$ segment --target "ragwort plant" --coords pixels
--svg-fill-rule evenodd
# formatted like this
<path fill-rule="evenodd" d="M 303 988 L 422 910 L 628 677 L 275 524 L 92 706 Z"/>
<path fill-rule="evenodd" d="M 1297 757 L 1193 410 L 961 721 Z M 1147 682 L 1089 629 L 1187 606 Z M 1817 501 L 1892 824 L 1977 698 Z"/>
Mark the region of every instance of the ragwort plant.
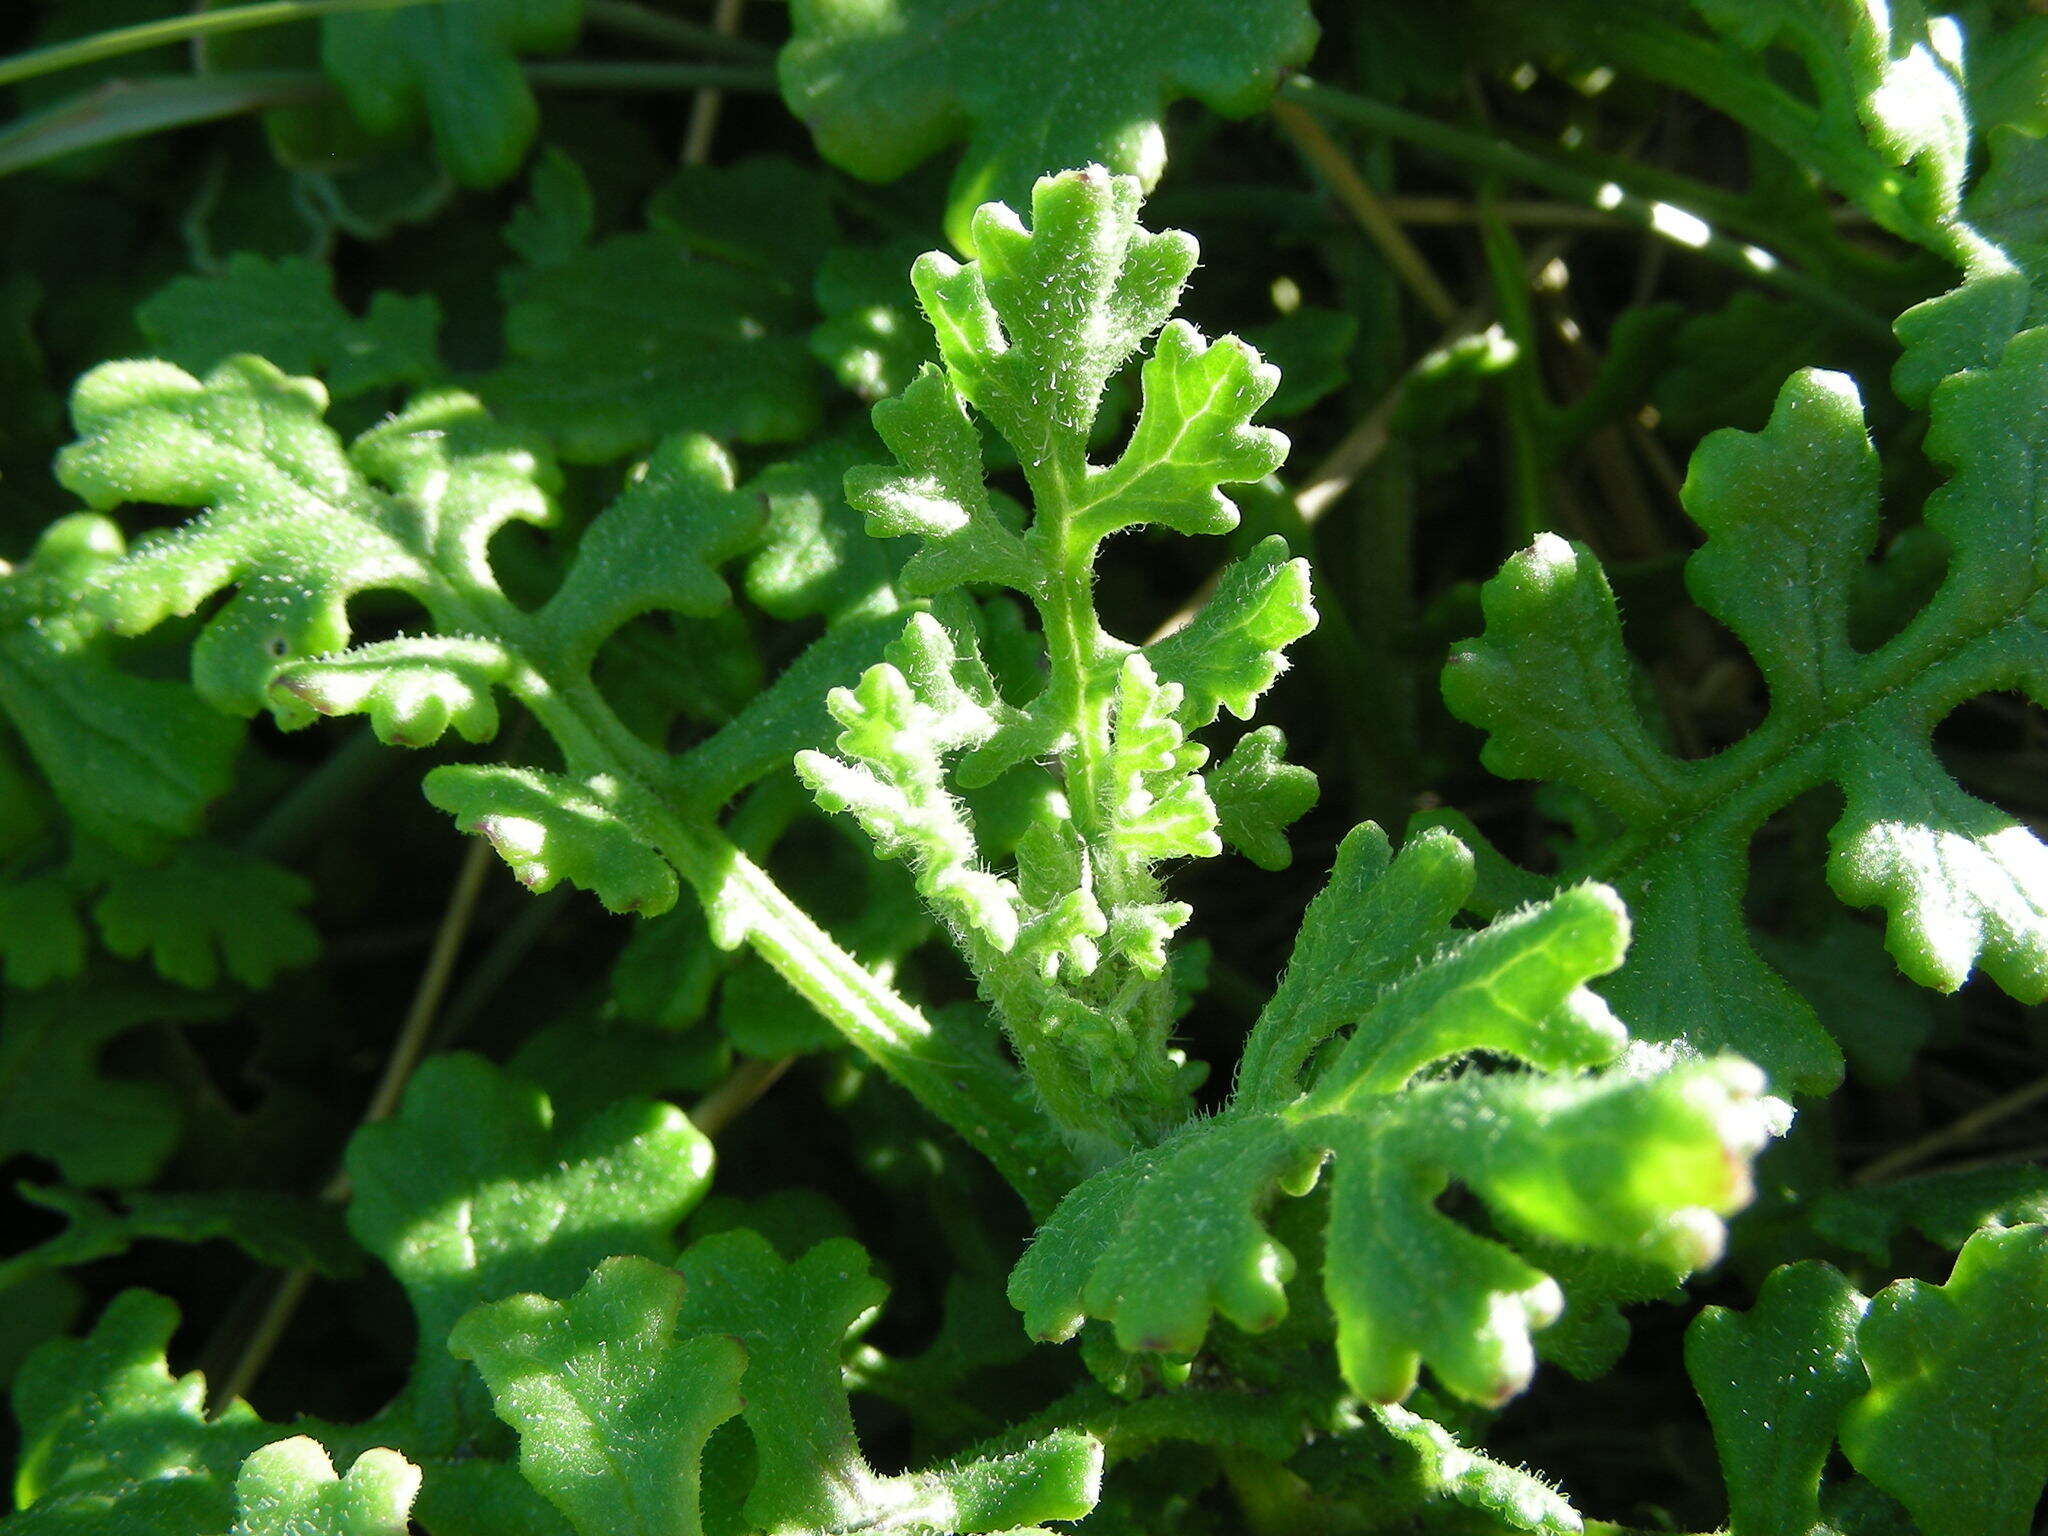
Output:
<path fill-rule="evenodd" d="M 284 176 L 318 249 L 213 254 L 218 184 L 185 217 L 198 266 L 132 306 L 148 352 L 83 372 L 53 480 L 75 502 L 0 579 L 0 1143 L 46 1236 L 0 1263 L 0 1354 L 14 1364 L 16 1536 L 741 1536 L 746 1533 L 1614 1532 L 1678 1528 L 1638 1461 L 1737 1536 L 2023 1536 L 2048 1485 L 2048 1190 L 2027 1152 L 1914 1173 L 2040 1097 L 2027 1085 L 1848 1170 L 1836 1146 L 1949 1041 L 2018 1059 L 1995 1000 L 1933 1010 L 1978 972 L 2020 1005 L 2048 997 L 2048 866 L 2029 798 L 1942 734 L 1989 695 L 2045 702 L 2039 454 L 2048 366 L 2038 219 L 2048 34 L 2037 18 L 1795 3 L 1322 8 L 1302 4 L 795 0 L 774 83 L 831 165 L 885 183 L 961 140 L 951 184 L 854 191 L 787 155 L 702 164 L 717 90 L 767 87 L 747 38 L 626 2 L 290 8 L 317 33 L 214 11 L 0 65 L 0 81 L 193 37 L 205 70 L 142 102 L 139 122 L 197 100 L 266 111 L 267 148 L 219 177 Z M 277 997 L 247 1074 L 317 1073 L 316 1037 L 389 1007 L 320 928 L 329 887 L 395 887 L 408 849 L 375 744 L 431 753 L 424 794 L 538 897 L 577 886 L 634 928 L 608 978 L 568 950 L 528 960 L 556 906 L 511 907 L 452 1003 L 443 999 L 483 866 L 461 876 L 382 1080 L 319 1199 L 302 1154 L 258 1171 L 318 1095 L 244 1107 L 188 1036 Z M 1256 345 L 1182 319 L 1197 242 L 1141 223 L 1183 101 L 1278 123 L 1367 234 L 1317 254 L 1359 316 L 1279 297 Z M 617 117 L 543 150 L 505 235 L 495 360 L 483 361 L 455 189 L 500 186 L 529 160 L 545 88 L 604 82 L 698 87 L 685 158 L 629 232 L 604 232 L 636 171 Z M 1528 263 L 1501 187 L 1518 181 L 1721 264 L 1752 286 L 1712 315 L 1624 305 L 1590 364 L 1558 259 Z M 1615 75 L 1719 113 L 1752 165 L 1741 193 L 1585 146 Z M 1465 315 L 1383 203 L 1399 143 L 1479 173 L 1470 214 L 1497 324 Z M 1512 556 L 1480 587 L 1459 518 L 1427 518 L 1482 410 L 1498 414 Z M 1629 449 L 1659 464 L 1648 404 L 1706 429 L 1673 493 L 1692 529 L 1586 513 L 1567 469 L 1627 504 Z M 339 281 L 327 247 L 451 227 L 441 301 Z M 1321 232 L 1323 218 L 1208 156 L 1185 219 Z M 147 1282 L 219 1239 L 280 1276 L 227 1304 L 175 1283 L 207 1339 Z M 1302 421 L 1370 362 L 1378 399 L 1311 470 L 1265 417 Z M 1132 561 L 1216 574 L 1148 639 L 1129 619 Z M 1300 660 L 1341 748 L 1294 763 L 1272 690 Z M 0 168 L 121 137 L 61 108 L 0 138 Z M 724 62 L 549 64 L 588 24 Z M 1549 74 L 1564 131 L 1496 132 L 1488 84 Z M 362 734 L 283 794 L 285 736 L 349 715 Z M 807 1056 L 818 1124 L 745 1106 Z M 35 364 L 33 273 L 0 291 L 0 334 Z M 1413 364 L 1381 257 L 1446 333 Z M 317 1363 L 298 1402 L 263 1386 L 281 1340 Z M 1632 1490 L 1623 1527 L 1581 1513 L 1578 1478 Z M 0 350 L 37 454 L 55 414 Z M 515 969 L 540 1028 L 482 1019 Z M 355 814 L 358 860 L 308 853 Z M 825 374 L 872 411 L 836 417 Z M 1315 520 L 1346 494 L 1350 542 Z M 1361 171 L 1329 129 L 1371 135 Z"/>

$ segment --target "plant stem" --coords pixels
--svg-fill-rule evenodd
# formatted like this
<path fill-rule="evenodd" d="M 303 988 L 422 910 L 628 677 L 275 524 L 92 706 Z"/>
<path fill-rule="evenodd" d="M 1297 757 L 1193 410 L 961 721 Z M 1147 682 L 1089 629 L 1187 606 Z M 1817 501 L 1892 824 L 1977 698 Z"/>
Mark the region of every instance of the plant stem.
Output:
<path fill-rule="evenodd" d="M 1419 147 L 1612 213 L 1641 228 L 1810 304 L 1871 335 L 1891 340 L 1890 324 L 1821 281 L 1786 265 L 1765 249 L 1718 234 L 1700 217 L 1670 202 L 1640 196 L 1612 180 L 1602 180 L 1534 154 L 1502 140 L 1447 124 L 1374 99 L 1297 77 L 1282 86 L 1281 98 L 1403 139 Z"/>
<path fill-rule="evenodd" d="M 1070 1160 L 1014 1076 L 997 1076 L 993 1057 L 985 1063 L 947 1043 L 923 1015 L 846 951 L 734 844 L 716 830 L 694 826 L 665 811 L 653 817 L 657 846 L 696 891 L 720 944 L 746 942 L 858 1050 L 996 1166 L 1036 1216 L 1044 1217 L 1074 1180 Z"/>
<path fill-rule="evenodd" d="M 686 50 L 696 49 L 706 54 L 742 62 L 761 62 L 769 56 L 770 51 L 756 42 L 710 26 L 673 17 L 632 0 L 585 0 L 585 21 L 590 27 Z"/>
<path fill-rule="evenodd" d="M 575 60 L 526 64 L 523 71 L 531 84 L 540 89 L 679 92 L 711 88 L 732 91 L 771 92 L 776 89 L 773 71 L 762 65 L 729 63 L 655 63 Z"/>
<path fill-rule="evenodd" d="M 748 1059 L 740 1062 L 689 1111 L 690 1119 L 706 1137 L 716 1138 L 779 1080 L 796 1059 L 792 1055 L 768 1059 Z"/>
<path fill-rule="evenodd" d="M 1294 102 L 1277 98 L 1271 105 L 1271 115 L 1360 226 L 1388 264 L 1439 325 L 1457 316 L 1459 305 L 1346 154 L 1315 117 Z"/>
<path fill-rule="evenodd" d="M 301 105 L 330 96 L 333 86 L 319 70 L 228 73 L 109 81 L 0 130 L 0 177 L 44 163 L 68 154 L 133 139 L 161 130 L 195 125 L 277 107 Z M 633 91 L 685 91 L 713 85 L 726 90 L 769 91 L 775 87 L 771 70 L 753 65 L 574 61 L 528 64 L 523 71 L 531 83 L 541 89 Z"/>
<path fill-rule="evenodd" d="M 490 845 L 478 838 L 466 849 L 425 966 L 416 985 L 409 1009 L 389 1052 L 383 1072 L 359 1120 L 359 1125 L 382 1120 L 392 1113 L 422 1053 L 472 917 L 491 858 Z M 311 1285 L 314 1269 L 303 1265 L 284 1274 L 238 1354 L 235 1363 L 213 1390 L 210 1414 L 215 1417 L 244 1396 L 263 1369 Z M 348 1196 L 350 1184 L 345 1170 L 338 1170 L 320 1192 L 323 1201 L 340 1201 Z"/>
<path fill-rule="evenodd" d="M 361 1117 L 364 1124 L 380 1121 L 392 1113 L 421 1056 L 470 925 L 492 857 L 491 845 L 477 838 L 467 848 L 406 1017 L 393 1044 L 385 1069 Z M 346 1191 L 346 1175 L 338 1175 L 330 1190 L 335 1198 Z"/>
<path fill-rule="evenodd" d="M 681 161 L 685 166 L 703 164 L 708 160 L 724 94 L 713 86 L 699 91 L 693 103 L 681 153 Z M 737 34 L 744 0 L 717 0 L 710 30 L 716 35 L 731 37 Z"/>
<path fill-rule="evenodd" d="M 287 858 L 314 837 L 361 793 L 392 769 L 393 758 L 365 724 L 282 797 L 242 839 L 244 851 L 274 860 Z"/>
<path fill-rule="evenodd" d="M 0 86 L 163 46 L 223 34 L 339 14 L 443 4 L 450 0 L 261 0 L 257 3 L 175 16 L 91 34 L 0 59 Z"/>
<path fill-rule="evenodd" d="M 2043 1076 L 1983 1105 L 1940 1128 L 1861 1167 L 1850 1181 L 1857 1186 L 1867 1186 L 1892 1178 L 1955 1146 L 1964 1144 L 1988 1128 L 2048 1098 L 2048 1076 Z"/>
<path fill-rule="evenodd" d="M 275 107 L 306 104 L 329 94 L 331 86 L 319 72 L 307 70 L 167 77 L 139 81 L 111 80 L 0 130 L 0 177 L 76 152 L 136 138 L 164 129 L 190 126 Z"/>

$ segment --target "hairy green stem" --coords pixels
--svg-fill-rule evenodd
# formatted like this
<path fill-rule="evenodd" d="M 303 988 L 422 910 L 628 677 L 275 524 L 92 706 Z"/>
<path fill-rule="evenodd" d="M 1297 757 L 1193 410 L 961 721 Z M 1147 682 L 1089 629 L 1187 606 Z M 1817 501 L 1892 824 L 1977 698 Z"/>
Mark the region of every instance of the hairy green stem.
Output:
<path fill-rule="evenodd" d="M 463 592 L 439 577 L 419 594 L 442 628 L 495 637 L 519 664 L 507 685 L 558 745 L 572 769 L 606 773 L 622 786 L 622 811 L 640 825 L 702 903 L 717 941 L 728 947 L 745 942 L 857 1050 L 995 1165 L 1037 1217 L 1046 1215 L 1077 1176 L 1071 1161 L 1031 1102 L 1020 1079 L 993 1054 L 982 1056 L 946 1041 L 923 1014 L 837 942 L 725 833 L 685 816 L 675 762 L 624 727 L 589 681 L 550 663 L 551 647 L 539 624 L 491 585 Z"/>

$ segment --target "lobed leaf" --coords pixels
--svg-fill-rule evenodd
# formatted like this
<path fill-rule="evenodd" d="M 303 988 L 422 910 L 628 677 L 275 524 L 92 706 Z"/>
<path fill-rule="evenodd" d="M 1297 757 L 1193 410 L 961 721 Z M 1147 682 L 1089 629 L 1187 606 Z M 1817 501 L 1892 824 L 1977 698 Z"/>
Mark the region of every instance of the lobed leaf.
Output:
<path fill-rule="evenodd" d="M 1781 1531 L 1808 1531 L 1820 1524 L 1820 1480 L 1844 1409 L 1867 1388 L 1868 1380 L 1857 1352 L 1858 1329 L 1868 1304 L 1834 1268 L 1815 1260 L 1773 1270 L 1746 1315 L 1713 1306 L 1703 1310 L 1687 1330 L 1685 1363 L 1712 1423 L 1729 1496 L 1731 1536 L 1760 1536 Z"/>
<path fill-rule="evenodd" d="M 308 964 L 319 952 L 319 935 L 301 913 L 313 890 L 302 877 L 267 861 L 215 843 L 195 842 L 182 847 L 160 866 L 117 865 L 92 911 L 110 952 L 128 959 L 147 953 L 160 976 L 201 991 L 227 976 L 252 990 L 267 987 L 279 972 Z"/>
<path fill-rule="evenodd" d="M 131 1186 L 151 1179 L 177 1143 L 182 1117 L 177 1098 L 166 1083 L 109 1076 L 100 1059 L 118 1037 L 150 1023 L 208 1020 L 220 1013 L 220 1004 L 142 982 L 85 981 L 9 997 L 0 1025 L 0 1158 L 26 1152 L 53 1161 L 68 1183 L 86 1186 Z"/>
<path fill-rule="evenodd" d="M 656 916 L 674 906 L 679 888 L 674 870 L 614 808 L 615 788 L 600 776 L 581 780 L 535 770 L 483 765 L 444 765 L 428 772 L 423 785 L 428 801 L 451 815 L 462 830 L 481 835 L 499 851 L 523 886 L 542 893 L 565 879 L 594 893 L 610 911 Z"/>
<path fill-rule="evenodd" d="M 22 1366 L 13 1385 L 13 1406 L 22 1428 L 22 1453 L 15 1491 L 27 1513 L 11 1522 L 29 1536 L 84 1536 L 109 1529 L 110 1519 L 142 1536 L 225 1529 L 234 1515 L 229 1477 L 246 1455 L 275 1436 L 245 1405 L 237 1402 L 212 1419 L 204 1413 L 205 1381 L 196 1373 L 173 1378 L 164 1357 L 179 1315 L 169 1299 L 132 1289 L 117 1295 L 87 1338 L 57 1340 L 39 1347 Z"/>
<path fill-rule="evenodd" d="M 700 1460 L 713 1429 L 740 1410 L 737 1384 L 748 1359 L 740 1340 L 723 1336 L 674 1337 L 685 1284 L 674 1272 L 644 1259 L 622 1256 L 603 1262 L 575 1295 L 560 1303 L 531 1293 L 479 1307 L 460 1320 L 448 1342 L 456 1356 L 478 1362 L 500 1415 L 519 1431 L 521 1472 L 568 1519 L 578 1536 L 700 1536 Z"/>
<path fill-rule="evenodd" d="M 423 387 L 443 375 L 438 355 L 439 304 L 432 297 L 376 292 L 360 318 L 349 313 L 335 295 L 331 267 L 301 256 L 269 257 L 243 252 L 230 255 L 215 272 L 177 276 L 137 308 L 136 319 L 153 353 L 198 376 L 239 354 L 260 355 L 288 374 L 320 374 L 336 398 L 345 399 L 398 387 Z"/>
<path fill-rule="evenodd" d="M 1218 832 L 1222 840 L 1263 870 L 1285 869 L 1293 857 L 1284 830 L 1315 805 L 1320 792 L 1311 771 L 1285 762 L 1286 737 L 1275 727 L 1265 726 L 1245 734 L 1207 781 L 1216 809 Z"/>
<path fill-rule="evenodd" d="M 1549 1242 L 1654 1261 L 1683 1273 L 1719 1256 L 1723 1217 L 1750 1199 L 1747 1164 L 1780 1121 L 1755 1069 L 1736 1061 L 1642 1062 L 1598 1075 L 1578 1074 L 1619 1056 L 1627 1038 L 1584 984 L 1618 965 L 1627 929 L 1617 901 L 1597 888 L 1577 888 L 1474 933 L 1446 929 L 1471 888 L 1471 858 L 1447 833 L 1425 834 L 1395 859 L 1375 827 L 1347 838 L 1330 891 L 1310 910 L 1294 969 L 1248 1041 L 1238 1089 L 1223 1112 L 1101 1171 L 1067 1196 L 1012 1274 L 1010 1293 L 1035 1337 L 1067 1337 L 1089 1316 L 1112 1323 L 1120 1347 L 1185 1357 L 1201 1345 L 1214 1312 L 1250 1330 L 1270 1329 L 1284 1316 L 1293 1256 L 1270 1232 L 1264 1211 L 1279 1194 L 1304 1194 L 1326 1156 L 1335 1163 L 1323 1273 L 1344 1377 L 1356 1392 L 1386 1403 L 1407 1396 L 1425 1362 L 1449 1391 L 1491 1404 L 1522 1390 L 1535 1366 L 1531 1334 L 1557 1318 L 1562 1296 L 1552 1278 L 1443 1213 L 1436 1200 L 1456 1182 L 1512 1231 Z M 1429 1067 L 1476 1053 L 1524 1060 L 1534 1071 L 1417 1080 Z M 1305 1093 L 1297 1079 L 1328 1035 L 1349 1024 L 1351 1035 L 1325 1051 Z"/>
<path fill-rule="evenodd" d="M 667 433 L 698 432 L 752 443 L 800 440 L 815 426 L 818 410 L 810 364 L 797 330 L 801 311 L 790 297 L 752 272 L 721 262 L 694 259 L 671 231 L 654 230 L 613 237 L 526 275 L 506 316 L 507 362 L 482 382 L 482 394 L 506 419 L 545 434 L 572 462 L 600 462 L 646 449 Z"/>
<path fill-rule="evenodd" d="M 324 1448 L 313 1438 L 302 1436 L 270 1444 L 250 1454 L 235 1479 L 237 1519 L 228 1536 L 407 1536 L 409 1511 L 420 1484 L 421 1472 L 395 1451 L 378 1447 L 361 1453 L 345 1476 L 338 1476 Z"/>
<path fill-rule="evenodd" d="M 471 1373 L 441 1348 L 454 1324 L 475 1305 L 529 1290 L 566 1296 L 600 1260 L 617 1255 L 669 1258 L 672 1228 L 704 1192 L 712 1159 L 709 1144 L 673 1105 L 624 1099 L 579 1124 L 556 1129 L 547 1098 L 473 1055 L 431 1058 L 415 1075 L 394 1118 L 363 1127 L 350 1142 L 346 1164 L 355 1192 L 348 1211 L 350 1229 L 397 1277 L 412 1305 L 422 1340 L 405 1400 L 420 1453 L 442 1455 L 492 1420 Z"/>
<path fill-rule="evenodd" d="M 2030 1529 L 2048 1476 L 2048 1388 L 2033 1365 L 2042 1339 L 2039 1323 L 2048 1294 L 2048 1229 L 2028 1226 L 1978 1233 L 1965 1245 L 1945 1286 L 1900 1280 L 1873 1299 L 1857 1335 L 1870 1391 L 1849 1407 L 1840 1426 L 1842 1447 L 1858 1471 L 1903 1503 L 1928 1536 L 2021 1536 Z"/>
<path fill-rule="evenodd" d="M 1053 12 L 1008 0 L 991 5 L 955 0 L 919 0 L 886 12 L 845 0 L 797 0 L 791 40 L 778 63 L 784 99 L 810 128 L 825 159 L 869 180 L 892 180 L 956 139 L 968 141 L 950 195 L 949 232 L 964 249 L 976 248 L 968 221 L 977 203 L 1020 200 L 1035 176 L 1066 166 L 1097 163 L 1154 183 L 1165 162 L 1162 118 L 1171 102 L 1189 95 L 1220 112 L 1238 116 L 1259 110 L 1284 67 L 1305 61 L 1316 40 L 1316 26 L 1302 0 L 1201 0 L 1191 7 L 1093 0 Z"/>
<path fill-rule="evenodd" d="M 257 358 L 226 362 L 203 382 L 161 363 L 116 363 L 85 376 L 73 399 L 79 441 L 59 455 L 59 480 L 97 508 L 141 500 L 205 508 L 209 515 L 141 543 L 129 555 L 97 572 L 85 599 L 87 609 L 120 633 L 137 633 L 195 609 L 223 586 L 240 589 L 204 626 L 194 646 L 193 675 L 201 695 L 220 707 L 248 715 L 272 701 L 266 688 L 285 660 L 339 650 L 350 635 L 346 602 L 363 589 L 395 589 L 441 609 L 462 612 L 449 578 L 491 586 L 484 552 L 491 536 L 509 520 L 547 521 L 552 470 L 524 441 L 491 424 L 471 398 L 451 393 L 428 395 L 367 433 L 347 453 L 322 418 L 327 395 L 315 381 L 290 379 Z"/>
<path fill-rule="evenodd" d="M 2024 1001 L 2048 995 L 2048 850 L 2021 824 L 1965 792 L 1934 757 L 1929 733 L 1947 711 L 1987 689 L 2039 689 L 2045 659 L 2034 623 L 2037 496 L 2022 466 L 2030 439 L 2009 426 L 2048 374 L 2048 333 L 2027 332 L 1933 391 L 1930 451 L 1950 477 L 1928 502 L 1927 519 L 1954 550 L 1949 573 L 1923 611 L 1877 650 L 1857 651 L 1849 640 L 1851 591 L 1877 535 L 1877 472 L 1852 385 L 1838 376 L 1804 372 L 1788 383 L 1761 434 L 1716 433 L 1702 445 L 1686 482 L 1685 504 L 1709 537 L 1686 571 L 1692 594 L 1751 650 L 1770 692 L 1770 715 L 1750 736 L 1705 761 L 1681 762 L 1658 743 L 1635 705 L 1612 594 L 1591 554 L 1546 535 L 1486 588 L 1487 633 L 1454 656 L 1443 687 L 1453 711 L 1490 732 L 1484 760 L 1499 774 L 1563 781 L 1590 796 L 1620 829 L 1588 850 L 1572 871 L 1613 880 L 1633 907 L 1641 937 L 1635 961 L 1607 993 L 1651 1037 L 1744 1051 L 1793 1088 L 1818 1092 L 1840 1077 L 1840 1054 L 1805 1004 L 1754 951 L 1740 913 L 1749 839 L 1766 817 L 1818 784 L 1839 786 L 1845 809 L 1830 838 L 1829 881 L 1847 903 L 1884 909 L 1890 953 L 1915 981 L 1952 991 L 1977 968 Z M 1977 283 L 1943 305 L 1944 314 L 1978 303 Z M 1930 322 L 1908 315 L 1901 334 L 1920 334 Z"/>
<path fill-rule="evenodd" d="M 470 0 L 447 15 L 404 9 L 331 16 L 321 22 L 321 61 L 356 118 L 375 135 L 393 135 L 425 123 L 449 172 L 465 187 L 491 187 L 514 175 L 537 129 L 538 107 L 516 61 L 520 53 L 562 51 L 574 42 L 582 20 L 582 0 Z"/>

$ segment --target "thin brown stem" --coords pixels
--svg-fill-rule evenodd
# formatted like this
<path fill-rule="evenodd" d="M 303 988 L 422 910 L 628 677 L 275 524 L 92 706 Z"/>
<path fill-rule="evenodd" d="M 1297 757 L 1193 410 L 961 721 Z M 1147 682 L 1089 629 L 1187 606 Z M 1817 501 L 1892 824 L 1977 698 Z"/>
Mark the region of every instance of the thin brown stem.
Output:
<path fill-rule="evenodd" d="M 382 1120 L 392 1113 L 421 1056 L 471 922 L 492 854 L 489 843 L 479 838 L 470 842 L 446 903 L 436 935 L 407 1012 L 386 1059 L 384 1070 L 360 1118 L 360 1125 Z M 311 1267 L 300 1266 L 283 1275 L 232 1366 L 216 1388 L 211 1409 L 216 1415 L 247 1393 L 283 1336 L 315 1276 Z M 338 1169 L 321 1191 L 322 1200 L 341 1201 L 351 1189 L 345 1169 Z"/>
<path fill-rule="evenodd" d="M 681 154 L 682 164 L 699 165 L 707 162 L 725 94 L 717 88 L 705 88 L 698 93 L 693 103 Z M 744 0 L 717 0 L 710 27 L 715 34 L 729 37 L 737 35 Z"/>
<path fill-rule="evenodd" d="M 1857 1186 L 1866 1186 L 1891 1179 L 1955 1147 L 1965 1145 L 1986 1130 L 2048 1098 L 2048 1075 L 2044 1075 L 1963 1115 L 1953 1121 L 1861 1167 L 1850 1181 Z"/>
<path fill-rule="evenodd" d="M 785 1074 L 795 1060 L 794 1055 L 766 1059 L 746 1058 L 741 1061 L 689 1111 L 691 1120 L 706 1137 L 715 1139 L 760 1098 Z"/>
<path fill-rule="evenodd" d="M 1460 311 L 1457 302 L 1343 150 L 1310 112 L 1290 101 L 1276 98 L 1271 107 L 1272 116 L 1323 180 L 1432 318 L 1441 323 L 1451 321 Z"/>

